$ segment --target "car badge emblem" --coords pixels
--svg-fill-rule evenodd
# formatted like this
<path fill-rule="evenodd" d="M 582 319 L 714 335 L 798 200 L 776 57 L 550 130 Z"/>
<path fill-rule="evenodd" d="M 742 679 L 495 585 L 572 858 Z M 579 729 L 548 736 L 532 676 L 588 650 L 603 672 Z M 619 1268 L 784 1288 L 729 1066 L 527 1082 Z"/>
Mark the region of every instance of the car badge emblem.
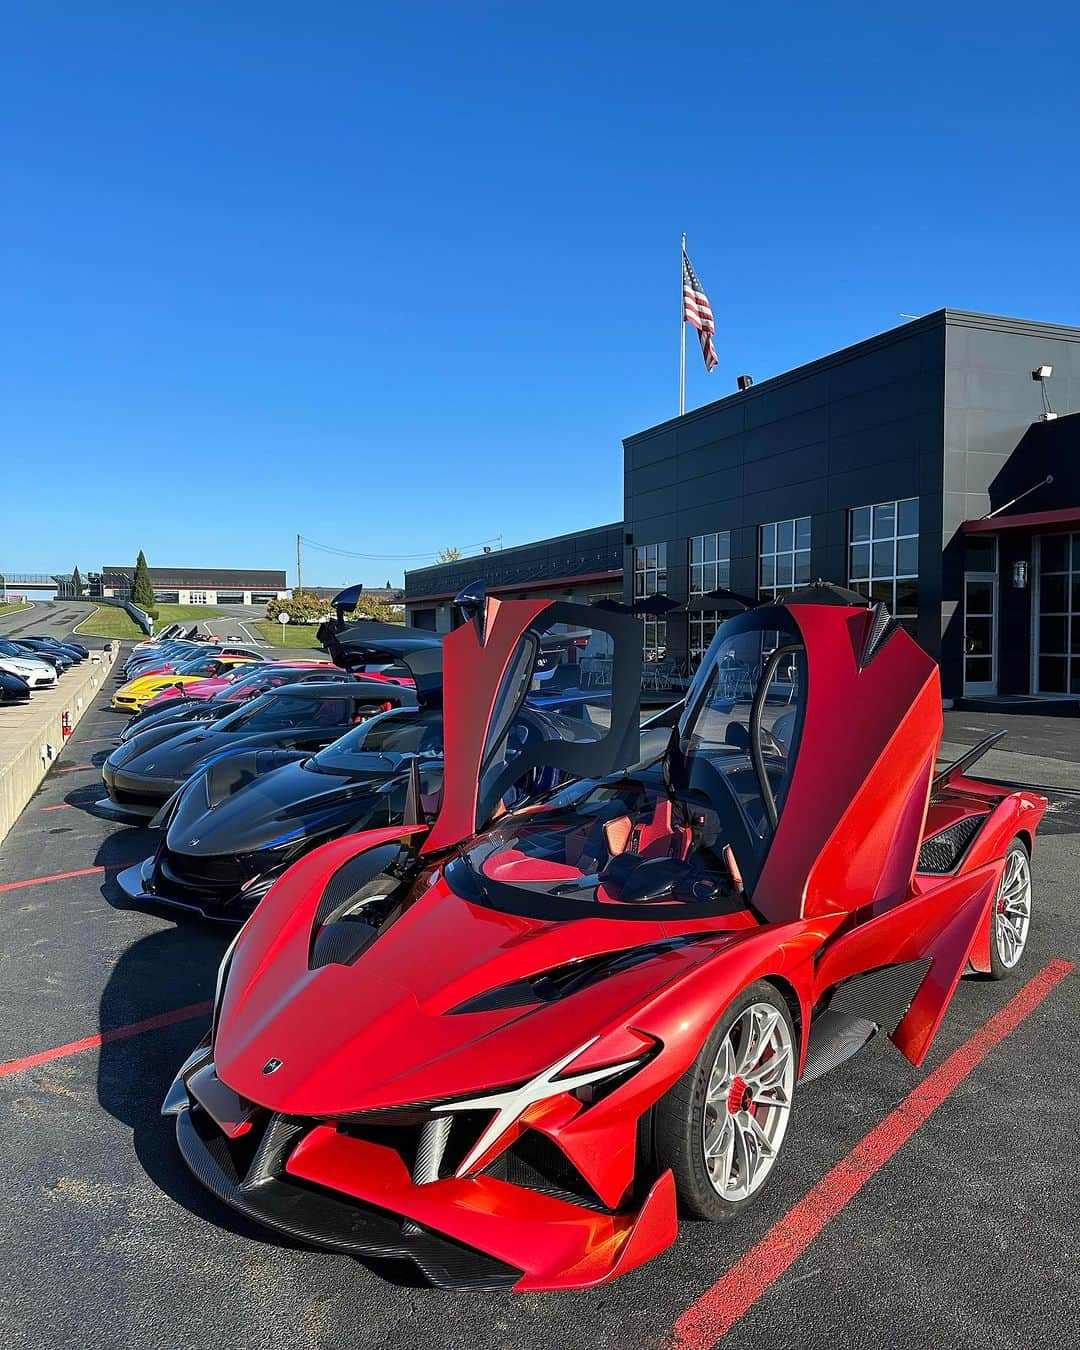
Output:
<path fill-rule="evenodd" d="M 189 846 L 196 846 L 200 842 L 199 837 L 192 837 L 189 841 Z"/>
<path fill-rule="evenodd" d="M 262 1066 L 262 1074 L 267 1075 L 272 1074 L 282 1067 L 283 1061 L 277 1058 L 272 1057 Z"/>
<path fill-rule="evenodd" d="M 154 762 L 149 762 L 144 766 L 146 771 L 152 770 L 154 766 Z"/>

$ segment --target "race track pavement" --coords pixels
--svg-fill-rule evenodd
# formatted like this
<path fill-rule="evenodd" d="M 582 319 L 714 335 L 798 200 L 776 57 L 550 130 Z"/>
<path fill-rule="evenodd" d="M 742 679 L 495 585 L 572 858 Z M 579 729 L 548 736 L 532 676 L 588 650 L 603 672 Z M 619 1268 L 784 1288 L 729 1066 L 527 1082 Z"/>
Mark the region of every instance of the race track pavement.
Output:
<path fill-rule="evenodd" d="M 113 881 L 116 869 L 149 854 L 151 832 L 100 820 L 87 809 L 101 792 L 97 768 L 123 723 L 107 706 L 111 680 L 76 730 L 59 772 L 53 769 L 0 851 L 0 1069 L 0 1161 L 6 1194 L 0 1209 L 0 1335 L 11 1350 L 66 1346 L 151 1350 L 469 1347 L 534 1347 L 591 1350 L 847 1347 L 1062 1347 L 1075 1344 L 1080 1281 L 1076 1259 L 1080 980 L 1063 965 L 1079 951 L 1080 806 L 1058 803 L 1035 855 L 1036 924 L 1023 977 L 1001 984 L 964 980 L 924 1070 L 914 1071 L 886 1040 L 799 1093 L 785 1157 L 758 1206 L 727 1227 L 685 1223 L 675 1246 L 657 1260 L 604 1289 L 568 1295 L 461 1294 L 417 1287 L 412 1271 L 294 1247 L 248 1225 L 208 1197 L 187 1175 L 158 1107 L 172 1074 L 200 1033 L 228 929 L 123 904 Z"/>

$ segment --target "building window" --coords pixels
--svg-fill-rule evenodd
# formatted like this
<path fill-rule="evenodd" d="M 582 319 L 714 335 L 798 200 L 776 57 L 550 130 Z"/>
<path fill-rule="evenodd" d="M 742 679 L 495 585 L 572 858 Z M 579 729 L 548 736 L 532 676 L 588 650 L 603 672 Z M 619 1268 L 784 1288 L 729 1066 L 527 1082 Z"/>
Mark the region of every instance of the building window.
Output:
<path fill-rule="evenodd" d="M 796 585 L 808 583 L 810 578 L 811 517 L 802 517 L 759 526 L 759 599 L 773 599 Z"/>
<path fill-rule="evenodd" d="M 662 543 L 636 547 L 634 551 L 634 599 L 658 593 L 667 593 L 667 545 Z"/>
<path fill-rule="evenodd" d="M 667 590 L 667 543 L 635 546 L 633 572 L 634 598 L 638 599 L 655 594 L 664 594 Z M 646 616 L 643 620 L 643 658 L 648 661 L 660 661 L 667 657 L 667 624 L 665 619 Z"/>
<path fill-rule="evenodd" d="M 704 595 L 720 587 L 730 587 L 730 531 L 720 532 L 693 537 L 689 541 L 689 589 L 691 597 Z M 692 610 L 689 616 L 689 653 L 691 670 L 696 669 L 724 618 L 718 610 Z"/>
<path fill-rule="evenodd" d="M 919 502 L 917 497 L 854 508 L 849 513 L 849 586 L 875 603 L 882 602 L 914 634 L 917 619 Z"/>
<path fill-rule="evenodd" d="M 702 595 L 717 588 L 730 586 L 730 531 L 692 537 L 689 542 L 690 583 L 689 590 L 691 595 Z"/>
<path fill-rule="evenodd" d="M 1038 692 L 1048 694 L 1080 693 L 1080 534 L 1043 535 L 1038 541 L 1039 576 L 1038 585 Z"/>

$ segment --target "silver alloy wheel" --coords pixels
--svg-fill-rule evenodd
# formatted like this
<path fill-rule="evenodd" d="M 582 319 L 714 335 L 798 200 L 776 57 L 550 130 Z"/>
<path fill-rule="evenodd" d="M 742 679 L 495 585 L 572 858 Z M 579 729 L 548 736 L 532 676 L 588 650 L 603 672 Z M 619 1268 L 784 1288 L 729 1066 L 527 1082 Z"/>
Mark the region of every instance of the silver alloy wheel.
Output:
<path fill-rule="evenodd" d="M 738 1017 L 723 1040 L 713 1064 L 706 1093 L 702 1142 L 706 1166 L 714 1188 L 722 1198 L 732 1202 L 746 1199 L 761 1187 L 779 1152 L 788 1123 L 795 1078 L 795 1052 L 790 1026 L 778 1008 L 765 1001 L 749 1005 Z"/>
<path fill-rule="evenodd" d="M 994 937 L 999 961 L 1008 970 L 1017 964 L 1023 953 L 1029 929 L 1031 909 L 1031 887 L 1030 866 L 1025 852 L 1018 847 L 1009 851 L 994 906 Z"/>

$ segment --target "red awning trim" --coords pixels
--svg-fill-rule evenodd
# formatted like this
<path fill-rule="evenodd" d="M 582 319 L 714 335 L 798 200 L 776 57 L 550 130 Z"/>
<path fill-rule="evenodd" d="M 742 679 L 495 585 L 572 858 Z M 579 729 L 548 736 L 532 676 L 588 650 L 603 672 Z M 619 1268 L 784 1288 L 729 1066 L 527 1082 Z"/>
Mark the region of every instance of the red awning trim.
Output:
<path fill-rule="evenodd" d="M 1046 511 L 963 521 L 961 529 L 964 534 L 985 533 L 994 533 L 1013 530 L 1038 530 L 1047 532 L 1064 531 L 1080 527 L 1080 506 Z"/>

